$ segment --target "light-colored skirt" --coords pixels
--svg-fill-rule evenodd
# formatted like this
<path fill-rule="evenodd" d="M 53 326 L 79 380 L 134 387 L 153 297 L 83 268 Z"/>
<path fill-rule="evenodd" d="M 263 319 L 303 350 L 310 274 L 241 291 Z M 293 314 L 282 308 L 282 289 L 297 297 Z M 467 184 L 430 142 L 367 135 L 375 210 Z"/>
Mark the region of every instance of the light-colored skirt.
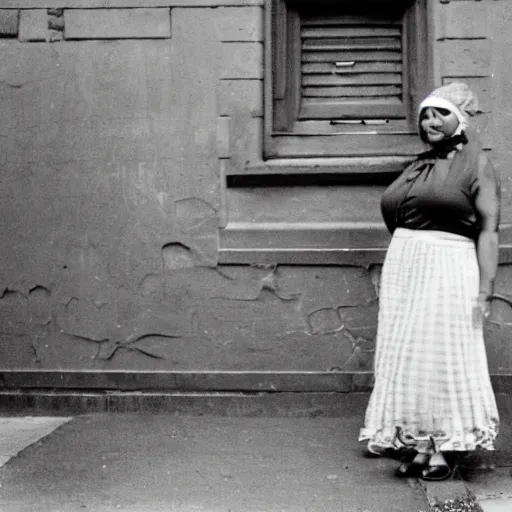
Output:
<path fill-rule="evenodd" d="M 461 236 L 439 231 L 425 231 L 400 228 L 395 231 L 383 265 L 380 289 L 378 327 L 374 368 L 375 382 L 366 413 L 364 428 L 360 432 L 359 441 L 368 440 L 368 450 L 378 454 L 387 448 L 398 448 L 403 445 L 397 435 L 397 426 L 406 441 L 415 443 L 419 451 L 427 451 L 431 446 L 430 437 L 434 440 L 436 449 L 444 451 L 470 451 L 479 448 L 493 450 L 499 423 L 499 417 L 489 375 L 483 335 L 483 323 L 473 318 L 473 309 L 479 288 L 479 270 L 474 241 Z"/>

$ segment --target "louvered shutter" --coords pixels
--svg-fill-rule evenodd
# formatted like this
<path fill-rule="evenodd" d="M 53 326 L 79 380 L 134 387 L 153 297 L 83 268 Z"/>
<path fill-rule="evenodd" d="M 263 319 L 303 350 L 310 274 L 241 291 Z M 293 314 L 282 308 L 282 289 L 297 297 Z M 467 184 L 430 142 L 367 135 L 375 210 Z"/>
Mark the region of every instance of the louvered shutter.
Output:
<path fill-rule="evenodd" d="M 301 38 L 301 104 L 299 119 L 400 119 L 406 117 L 406 109 L 403 100 L 406 88 L 403 71 L 404 65 L 404 41 L 401 21 L 345 16 L 303 16 L 301 20 L 300 32 Z"/>

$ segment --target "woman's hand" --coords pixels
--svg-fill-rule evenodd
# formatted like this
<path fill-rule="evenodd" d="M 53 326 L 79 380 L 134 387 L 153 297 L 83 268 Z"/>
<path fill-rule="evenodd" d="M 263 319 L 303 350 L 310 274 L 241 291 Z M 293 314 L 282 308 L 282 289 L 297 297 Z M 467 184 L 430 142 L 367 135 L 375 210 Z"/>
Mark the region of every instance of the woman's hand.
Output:
<path fill-rule="evenodd" d="M 473 326 L 476 327 L 482 324 L 484 320 L 490 316 L 491 310 L 491 299 L 490 295 L 486 294 L 479 294 L 475 301 L 473 308 Z"/>

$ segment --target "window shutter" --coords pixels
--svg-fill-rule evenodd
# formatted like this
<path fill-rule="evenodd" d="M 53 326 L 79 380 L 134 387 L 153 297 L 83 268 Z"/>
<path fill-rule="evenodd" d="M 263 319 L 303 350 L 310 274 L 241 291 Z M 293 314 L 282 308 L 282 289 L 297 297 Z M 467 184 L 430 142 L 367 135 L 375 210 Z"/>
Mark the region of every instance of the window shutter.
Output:
<path fill-rule="evenodd" d="M 264 158 L 296 158 L 408 155 L 419 154 L 425 148 L 417 136 L 416 113 L 419 101 L 433 88 L 431 36 L 429 28 L 429 0 L 275 0 L 266 0 L 266 20 L 267 34 L 265 46 L 266 66 L 265 139 Z"/>
<path fill-rule="evenodd" d="M 301 107 L 298 119 L 402 119 L 406 117 L 406 109 L 403 101 L 406 85 L 404 81 L 404 43 L 402 21 L 398 20 L 351 16 L 302 16 L 300 30 L 301 42 Z"/>

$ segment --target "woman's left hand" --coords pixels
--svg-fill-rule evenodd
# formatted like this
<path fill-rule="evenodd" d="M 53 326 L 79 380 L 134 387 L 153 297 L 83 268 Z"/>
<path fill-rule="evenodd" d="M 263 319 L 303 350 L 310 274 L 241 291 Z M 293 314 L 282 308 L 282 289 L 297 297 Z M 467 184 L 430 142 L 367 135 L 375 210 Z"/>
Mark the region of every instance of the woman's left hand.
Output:
<path fill-rule="evenodd" d="M 482 324 L 484 319 L 486 319 L 490 316 L 491 310 L 491 303 L 490 296 L 486 294 L 480 294 L 476 299 L 475 303 L 473 307 L 473 323 L 475 327 Z"/>

